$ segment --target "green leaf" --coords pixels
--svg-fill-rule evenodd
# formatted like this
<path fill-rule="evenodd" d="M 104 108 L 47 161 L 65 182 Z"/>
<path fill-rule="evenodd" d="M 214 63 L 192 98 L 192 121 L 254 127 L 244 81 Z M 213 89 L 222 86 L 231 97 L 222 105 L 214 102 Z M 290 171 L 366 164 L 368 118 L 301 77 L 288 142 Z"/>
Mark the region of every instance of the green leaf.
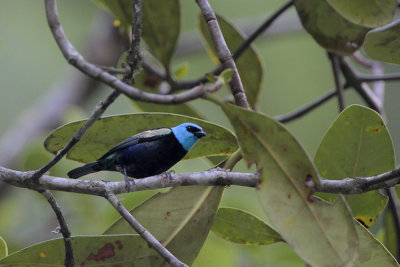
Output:
<path fill-rule="evenodd" d="M 356 227 L 359 240 L 360 249 L 358 258 L 353 266 L 356 267 L 370 267 L 383 266 L 387 267 L 394 266 L 398 267 L 399 265 L 392 255 L 389 252 L 370 232 L 359 223 L 358 222 Z"/>
<path fill-rule="evenodd" d="M 8 254 L 8 248 L 6 243 L 4 239 L 0 236 L 0 259 L 1 259 L 7 256 Z"/>
<path fill-rule="evenodd" d="M 179 114 L 185 115 L 198 118 L 203 119 L 202 115 L 201 115 L 188 103 L 179 104 L 175 105 L 165 105 L 149 103 L 144 102 L 140 101 L 132 101 L 132 103 L 140 109 L 145 112 L 163 112 Z M 135 76 L 135 86 L 143 91 L 153 93 L 158 93 L 158 88 L 162 81 L 155 75 L 145 70 L 143 70 Z"/>
<path fill-rule="evenodd" d="M 253 108 L 256 104 L 263 76 L 263 70 L 259 56 L 253 46 L 251 46 L 235 61 L 249 102 Z M 223 17 L 217 14 L 217 19 L 222 32 L 229 49 L 233 53 L 245 39 L 241 33 L 234 27 L 232 23 L 227 20 Z M 208 28 L 202 16 L 200 16 L 200 22 L 199 26 L 203 37 L 206 43 L 210 56 L 214 59 L 218 60 Z"/>
<path fill-rule="evenodd" d="M 369 29 L 365 27 L 354 24 L 344 18 L 335 11 L 326 1 L 316 0 L 294 0 L 294 3 L 304 28 L 308 31 L 318 44 L 328 50 L 344 55 L 352 54 L 355 51 L 362 45 L 365 35 Z"/>
<path fill-rule="evenodd" d="M 235 72 L 231 69 L 225 69 L 219 76 L 223 81 L 225 83 L 229 83 L 231 80 L 234 73 Z"/>
<path fill-rule="evenodd" d="M 180 64 L 179 64 L 174 71 L 174 75 L 177 79 L 181 79 L 187 74 L 189 70 L 189 66 L 188 62 L 184 62 Z"/>
<path fill-rule="evenodd" d="M 305 184 L 311 180 L 315 183 L 319 183 L 319 176 L 309 157 L 298 142 L 282 124 L 262 114 L 225 104 L 223 108 L 236 132 L 244 158 L 249 164 L 256 163 L 259 170 L 262 174 L 257 190 L 261 203 L 272 224 L 283 238 L 304 261 L 313 266 L 350 266 L 357 256 L 358 250 L 358 240 L 353 218 L 346 204 L 340 195 L 335 203 L 328 203 L 312 197 L 312 190 Z"/>
<path fill-rule="evenodd" d="M 160 266 L 162 261 L 161 257 L 151 248 L 147 244 L 139 235 L 113 235 L 109 236 L 80 236 L 72 237 L 72 244 L 74 251 L 74 257 L 76 266 L 122 266 L 126 267 L 133 266 Z M 0 261 L 0 267 L 6 267 L 51 266 L 58 267 L 64 266 L 65 251 L 63 239 L 60 238 L 39 243 L 16 252 L 1 260 Z"/>
<path fill-rule="evenodd" d="M 366 35 L 365 42 L 365 51 L 372 59 L 385 62 L 396 64 L 400 64 L 400 40 L 399 36 L 400 28 L 400 20 L 397 20 L 392 23 L 383 27 L 372 30 Z"/>
<path fill-rule="evenodd" d="M 211 230 L 219 236 L 224 239 L 232 242 L 249 245 L 265 245 L 283 241 L 283 240 L 279 233 L 275 231 L 272 227 L 255 216 L 239 209 L 229 208 L 220 208 L 214 220 Z"/>
<path fill-rule="evenodd" d="M 142 2 L 143 24 L 142 38 L 146 42 L 153 54 L 164 66 L 167 70 L 169 67 L 170 61 L 174 52 L 177 42 L 180 30 L 180 5 L 179 0 L 171 0 L 167 1 L 163 0 L 147 0 Z"/>
<path fill-rule="evenodd" d="M 67 155 L 67 158 L 86 163 L 96 160 L 121 141 L 135 134 L 151 128 L 166 127 L 171 127 L 186 122 L 192 122 L 197 124 L 202 127 L 208 134 L 186 155 L 185 159 L 189 159 L 212 155 L 225 155 L 233 153 L 237 148 L 237 144 L 235 136 L 228 130 L 215 124 L 202 120 L 186 116 L 164 113 L 138 113 L 112 116 L 102 118 L 95 123 L 86 133 L 80 141 L 71 150 Z M 46 149 L 50 152 L 54 154 L 63 147 L 78 129 L 84 124 L 85 120 L 65 124 L 54 131 L 47 137 L 44 144 Z"/>
<path fill-rule="evenodd" d="M 187 264 L 191 265 L 199 252 L 208 234 L 222 195 L 223 187 L 208 187 L 192 186 L 190 187 L 180 187 L 174 188 L 166 193 L 159 193 L 153 196 L 132 210 L 131 214 L 169 250 L 177 257 Z M 134 231 L 122 217 L 112 225 L 105 233 L 107 234 L 130 233 L 134 233 Z"/>
<path fill-rule="evenodd" d="M 397 243 L 397 239 L 398 237 L 392 210 L 388 209 L 387 208 L 384 212 L 384 223 L 383 227 L 384 231 L 384 235 L 383 242 L 385 246 L 394 257 L 397 258 L 399 256 L 397 247 L 398 247 Z M 398 190 L 397 192 L 397 193 L 399 197 Z M 397 190 L 398 186 L 396 186 Z"/>
<path fill-rule="evenodd" d="M 93 0 L 96 4 L 108 11 L 113 15 L 113 17 L 121 22 L 121 26 L 124 30 L 126 33 L 131 26 L 133 9 L 132 7 L 131 0 L 121 0 L 117 1 L 113 0 Z"/>
<path fill-rule="evenodd" d="M 373 28 L 385 25 L 390 22 L 393 18 L 397 5 L 397 0 L 354 0 L 350 1 L 344 0 L 326 0 L 332 8 L 342 16 L 351 22 L 366 27 Z"/>
<path fill-rule="evenodd" d="M 390 135 L 386 128 L 385 124 L 379 114 L 368 108 L 357 105 L 351 105 L 343 111 L 329 129 L 322 141 L 317 151 L 315 158 L 315 163 L 322 177 L 329 179 L 334 179 L 338 180 L 348 177 L 363 177 L 376 175 L 394 169 L 395 165 L 394 150 Z M 376 191 L 373 191 L 358 195 L 347 195 L 346 199 L 352 210 L 354 217 L 368 227 L 373 224 L 387 203 L 387 199 Z"/>

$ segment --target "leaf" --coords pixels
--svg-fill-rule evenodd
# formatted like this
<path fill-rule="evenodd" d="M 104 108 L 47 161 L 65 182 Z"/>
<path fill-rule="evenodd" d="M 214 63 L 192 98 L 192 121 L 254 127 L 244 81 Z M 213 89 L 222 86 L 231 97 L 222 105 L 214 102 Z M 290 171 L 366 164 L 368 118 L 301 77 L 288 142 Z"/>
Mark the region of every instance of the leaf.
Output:
<path fill-rule="evenodd" d="M 353 266 L 356 267 L 370 267 L 383 266 L 387 267 L 392 266 L 399 266 L 399 265 L 392 255 L 389 252 L 370 232 L 359 223 L 358 222 L 356 227 L 359 240 L 360 249 L 358 258 Z"/>
<path fill-rule="evenodd" d="M 124 30 L 126 33 L 131 26 L 132 20 L 132 15 L 133 11 L 132 7 L 131 0 L 121 0 L 117 1 L 113 0 L 93 0 L 97 5 L 103 8 L 111 13 L 115 19 L 119 20 L 121 22 L 121 26 Z"/>
<path fill-rule="evenodd" d="M 272 224 L 283 238 L 304 261 L 313 266 L 350 266 L 357 256 L 358 250 L 358 241 L 353 219 L 346 204 L 340 195 L 335 203 L 328 203 L 312 197 L 312 191 L 305 184 L 310 182 L 319 183 L 318 174 L 310 159 L 296 139 L 290 134 L 282 124 L 262 114 L 226 104 L 222 106 L 236 132 L 243 155 L 248 164 L 255 163 L 262 174 L 257 190 L 262 205 Z"/>
<path fill-rule="evenodd" d="M 176 46 L 180 30 L 180 4 L 178 0 L 171 0 L 167 1 L 163 0 L 147 0 L 142 2 L 143 22 L 143 26 L 142 37 L 156 58 L 163 64 L 166 69 L 168 69 L 173 54 Z"/>
<path fill-rule="evenodd" d="M 263 76 L 263 70 L 259 56 L 253 46 L 250 46 L 235 62 L 241 78 L 246 95 L 251 106 L 254 107 L 256 104 Z M 236 50 L 245 39 L 241 33 L 233 26 L 233 24 L 220 15 L 217 14 L 217 19 L 226 42 L 231 53 Z M 200 16 L 199 27 L 207 46 L 207 50 L 212 58 L 218 59 L 218 58 L 214 49 L 213 42 L 209 33 L 208 28 L 204 21 L 204 17 Z"/>
<path fill-rule="evenodd" d="M 392 210 L 388 209 L 386 209 L 383 214 L 384 214 L 384 226 L 383 224 L 384 232 L 384 236 L 383 241 L 385 246 L 389 251 L 395 258 L 398 258 L 397 239 L 398 237 Z M 396 190 L 399 187 L 397 186 L 396 186 Z M 398 195 L 398 191 L 397 190 L 397 195 Z"/>
<path fill-rule="evenodd" d="M 174 188 L 166 193 L 159 193 L 153 196 L 132 210 L 131 214 L 169 250 L 178 258 L 187 264 L 191 265 L 199 252 L 208 234 L 222 195 L 223 187 L 209 187 L 191 186 Z M 134 233 L 134 230 L 129 226 L 125 220 L 121 218 L 114 223 L 104 234 Z"/>
<path fill-rule="evenodd" d="M 0 236 L 0 259 L 1 259 L 7 256 L 8 254 L 8 248 L 6 243 L 4 239 Z"/>
<path fill-rule="evenodd" d="M 379 114 L 368 108 L 357 105 L 351 105 L 343 111 L 329 129 L 322 141 L 317 151 L 315 158 L 315 163 L 322 177 L 329 179 L 339 180 L 348 177 L 364 177 L 376 175 L 394 169 L 395 165 L 394 150 L 390 135 L 386 128 L 385 124 Z M 372 191 L 363 194 L 346 196 L 346 199 L 350 206 L 354 217 L 368 227 L 373 224 L 387 203 L 387 199 L 376 191 Z"/>
<path fill-rule="evenodd" d="M 162 261 L 160 256 L 151 248 L 147 244 L 139 235 L 113 235 L 111 236 L 80 236 L 72 237 L 72 244 L 74 251 L 74 257 L 76 266 L 119 266 L 123 267 L 136 266 L 153 266 L 160 265 Z M 16 252 L 1 260 L 0 261 L 0 267 L 6 267 L 51 266 L 58 267 L 64 266 L 65 251 L 63 239 L 60 238 L 39 243 Z"/>
<path fill-rule="evenodd" d="M 277 232 L 270 226 L 255 216 L 239 209 L 227 208 L 220 208 L 214 220 L 211 230 L 220 237 L 226 240 L 237 243 L 249 245 L 265 245 L 275 243 L 283 240 L 279 233 Z"/>
<path fill-rule="evenodd" d="M 390 22 L 393 18 L 397 5 L 397 0 L 354 0 L 350 1 L 344 0 L 327 0 L 327 3 L 337 12 L 346 19 L 355 24 L 371 28 L 374 28 L 385 25 Z"/>
<path fill-rule="evenodd" d="M 372 59 L 385 62 L 396 64 L 400 64 L 400 40 L 399 36 L 400 28 L 400 20 L 397 20 L 392 23 L 382 27 L 372 30 L 366 35 L 365 42 L 365 51 Z"/>
<path fill-rule="evenodd" d="M 177 79 L 181 79 L 188 73 L 189 69 L 189 64 L 188 62 L 184 62 L 180 64 L 179 64 L 174 71 L 174 75 Z"/>
<path fill-rule="evenodd" d="M 336 12 L 326 1 L 316 0 L 294 0 L 295 6 L 303 26 L 311 35 L 317 43 L 329 51 L 332 51 L 344 55 L 348 55 L 359 49 L 363 42 L 365 34 L 368 32 L 368 28 L 354 24 L 344 18 L 338 14 Z"/>
<path fill-rule="evenodd" d="M 151 128 L 166 127 L 171 127 L 186 122 L 192 122 L 197 124 L 202 127 L 208 134 L 186 155 L 185 159 L 189 159 L 211 155 L 225 155 L 233 153 L 237 148 L 237 144 L 235 136 L 228 130 L 222 127 L 212 123 L 187 116 L 164 113 L 138 113 L 112 116 L 102 118 L 95 123 L 93 125 L 67 155 L 67 158 L 86 163 L 96 160 L 121 141 L 135 134 Z M 79 128 L 86 122 L 84 120 L 70 123 L 60 127 L 52 132 L 47 138 L 44 144 L 46 149 L 50 152 L 54 154 L 59 150 L 64 147 L 67 142 Z"/>

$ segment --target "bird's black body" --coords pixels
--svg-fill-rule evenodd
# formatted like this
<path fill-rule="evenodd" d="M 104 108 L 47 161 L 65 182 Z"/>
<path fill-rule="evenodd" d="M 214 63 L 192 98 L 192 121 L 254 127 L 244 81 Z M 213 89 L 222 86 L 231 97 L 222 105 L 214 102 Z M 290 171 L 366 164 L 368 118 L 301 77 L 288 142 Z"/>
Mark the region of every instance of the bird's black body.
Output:
<path fill-rule="evenodd" d="M 67 175 L 71 178 L 78 178 L 87 174 L 104 170 L 121 172 L 128 176 L 135 178 L 141 178 L 159 174 L 166 171 L 183 158 L 191 147 L 202 137 L 207 134 L 198 126 L 186 123 L 172 128 L 159 128 L 146 131 L 130 137 L 113 148 L 96 161 L 70 171 Z"/>

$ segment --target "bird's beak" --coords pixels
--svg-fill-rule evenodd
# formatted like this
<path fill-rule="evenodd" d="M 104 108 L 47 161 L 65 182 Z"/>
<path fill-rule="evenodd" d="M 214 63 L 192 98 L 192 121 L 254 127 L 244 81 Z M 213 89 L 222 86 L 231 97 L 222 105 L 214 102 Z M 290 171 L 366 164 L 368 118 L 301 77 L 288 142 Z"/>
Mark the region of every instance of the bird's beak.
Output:
<path fill-rule="evenodd" d="M 203 129 L 202 131 L 195 132 L 194 134 L 197 138 L 201 138 L 207 135 L 205 131 L 204 133 Z"/>

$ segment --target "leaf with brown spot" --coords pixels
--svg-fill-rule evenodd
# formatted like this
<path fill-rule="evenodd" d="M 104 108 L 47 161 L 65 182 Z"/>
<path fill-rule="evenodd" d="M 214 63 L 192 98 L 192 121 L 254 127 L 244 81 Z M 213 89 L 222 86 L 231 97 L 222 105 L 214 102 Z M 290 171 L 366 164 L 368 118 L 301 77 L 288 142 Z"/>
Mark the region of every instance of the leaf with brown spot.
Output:
<path fill-rule="evenodd" d="M 380 115 L 371 109 L 358 105 L 351 105 L 342 112 L 331 126 L 321 142 L 315 156 L 315 163 L 319 171 L 324 178 L 336 180 L 350 177 L 366 177 L 376 175 L 394 169 L 395 165 L 394 149 L 390 135 L 386 128 Z M 372 191 L 363 194 L 353 195 L 349 195 L 345 197 L 352 210 L 354 217 L 360 219 L 368 228 L 375 222 L 387 203 L 387 199 L 377 191 Z M 334 197 L 337 195 L 331 194 L 323 194 L 324 198 Z"/>
<path fill-rule="evenodd" d="M 82 236 L 72 237 L 72 244 L 74 251 L 75 266 L 90 266 L 94 267 L 99 266 L 133 266 L 134 263 L 137 266 L 160 266 L 162 261 L 154 249 L 148 247 L 146 242 L 138 235 L 132 235 L 126 234 L 124 235 Z M 38 243 L 11 254 L 7 257 L 0 260 L 0 267 L 6 267 L 53 266 L 64 266 L 65 248 L 63 238 L 59 238 Z"/>

